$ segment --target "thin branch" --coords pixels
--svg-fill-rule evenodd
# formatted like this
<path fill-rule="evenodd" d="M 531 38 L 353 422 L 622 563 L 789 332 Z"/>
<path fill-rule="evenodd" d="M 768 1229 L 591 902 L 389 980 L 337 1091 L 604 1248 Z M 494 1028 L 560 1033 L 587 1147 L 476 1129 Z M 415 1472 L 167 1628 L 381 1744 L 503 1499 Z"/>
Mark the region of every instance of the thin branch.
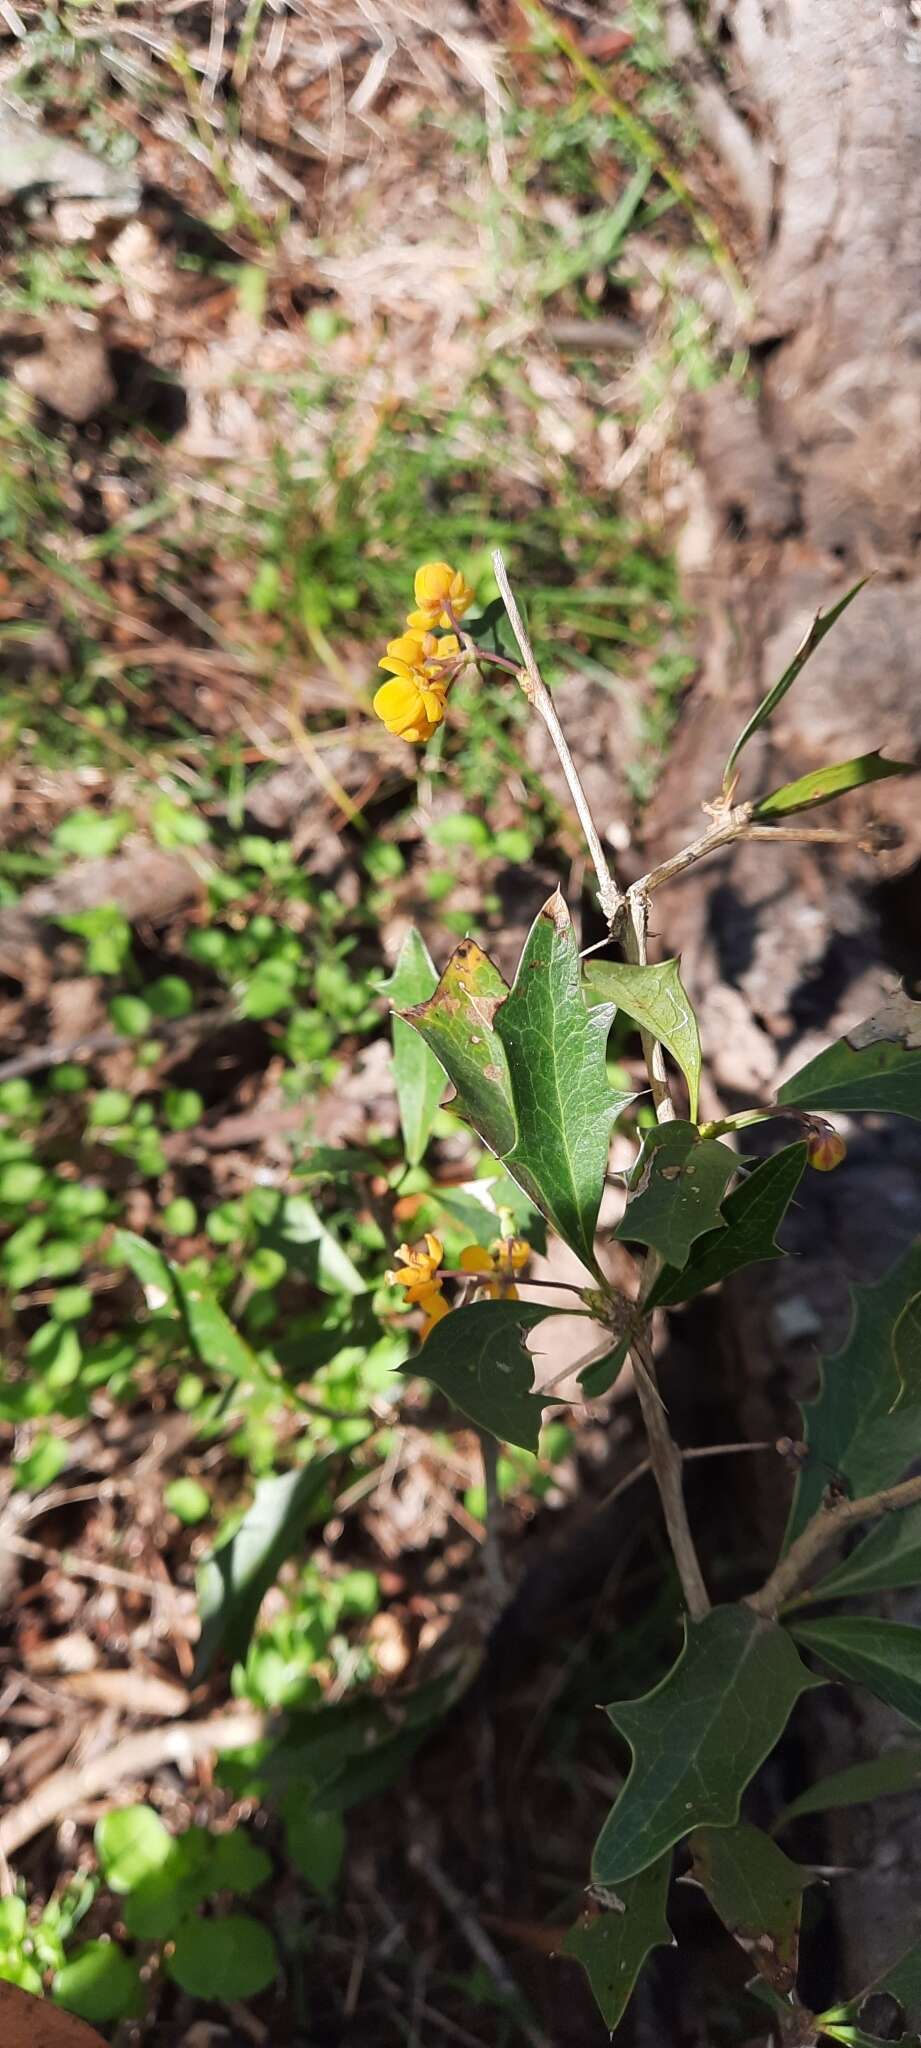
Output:
<path fill-rule="evenodd" d="M 818 1558 L 846 1528 L 854 1524 L 878 1519 L 888 1513 L 901 1510 L 921 1501 L 921 1478 L 920 1474 L 894 1486 L 854 1500 L 846 1500 L 820 1507 L 760 1589 L 746 1603 L 758 1614 L 774 1619 L 800 1589 Z"/>
<path fill-rule="evenodd" d="M 166 1761 L 186 1766 L 207 1755 L 245 1747 L 264 1738 L 268 1717 L 253 1710 L 223 1714 L 200 1722 L 171 1723 L 133 1735 L 80 1765 L 55 1771 L 0 1820 L 0 1854 L 11 1856 L 42 1830 L 88 1800 L 103 1795 L 114 1795 L 123 1782 L 148 1778 Z"/>
<path fill-rule="evenodd" d="M 408 1851 L 408 1861 L 435 1893 L 474 1955 L 495 1984 L 508 2008 L 514 2013 L 518 2028 L 532 2048 L 551 2048 L 548 2038 L 522 2007 L 521 1994 L 502 1957 L 480 1923 L 471 1905 L 455 1886 L 422 1839 L 417 1834 Z"/>
<path fill-rule="evenodd" d="M 675 1110 L 671 1095 L 663 1048 L 659 1040 L 641 1027 L 640 1038 L 658 1122 L 664 1123 L 675 1119 Z M 623 935 L 623 946 L 626 960 L 634 965 L 646 966 L 647 960 L 648 898 L 640 885 L 633 885 L 627 895 L 627 919 Z M 640 1299 L 645 1299 L 650 1286 L 643 1285 Z"/>
<path fill-rule="evenodd" d="M 580 779 L 549 693 L 538 668 L 522 618 L 509 582 L 502 552 L 496 548 L 492 558 L 495 577 L 523 663 L 518 679 L 524 694 L 542 719 L 558 755 L 589 850 L 598 880 L 598 898 L 603 914 L 612 930 L 621 918 L 625 899 L 612 874 Z"/>
<path fill-rule="evenodd" d="M 776 1440 L 757 1441 L 695 1447 L 677 1451 L 682 1463 L 727 1456 L 770 1451 L 776 1451 Z M 652 1459 L 647 1457 L 634 1466 L 603 1498 L 599 1504 L 599 1511 L 608 1509 L 640 1480 L 652 1471 Z"/>
<path fill-rule="evenodd" d="M 650 1460 L 683 1593 L 691 1619 L 700 1620 L 709 1612 L 710 1604 L 688 1519 L 683 1491 L 681 1455 L 672 1437 L 658 1385 L 653 1356 L 647 1340 L 635 1338 L 632 1350 L 636 1388 L 650 1449 Z"/>
<path fill-rule="evenodd" d="M 0 1082 L 29 1075 L 75 1059 L 79 1056 L 89 1057 L 138 1043 L 130 1034 L 101 1030 L 64 1041 L 52 1042 L 31 1049 L 0 1064 Z M 204 1037 L 235 1019 L 238 1014 L 237 1002 L 229 1001 L 179 1019 L 153 1019 L 148 1034 L 152 1038 L 172 1040 L 188 1037 Z"/>

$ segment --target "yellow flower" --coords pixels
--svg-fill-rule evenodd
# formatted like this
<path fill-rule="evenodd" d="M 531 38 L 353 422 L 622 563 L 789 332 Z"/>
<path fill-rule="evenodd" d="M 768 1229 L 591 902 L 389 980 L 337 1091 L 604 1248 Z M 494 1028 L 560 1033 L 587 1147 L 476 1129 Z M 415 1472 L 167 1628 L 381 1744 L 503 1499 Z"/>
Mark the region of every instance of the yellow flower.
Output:
<path fill-rule="evenodd" d="M 405 633 L 390 642 L 378 666 L 392 672 L 392 679 L 378 689 L 373 700 L 373 709 L 391 733 L 412 743 L 424 742 L 430 738 L 445 716 L 445 698 L 450 672 L 444 665 L 462 652 L 456 635 L 448 634 L 439 640 L 430 632 Z"/>
<path fill-rule="evenodd" d="M 397 1248 L 396 1257 L 401 1263 L 386 1276 L 391 1283 L 400 1285 L 404 1289 L 407 1306 L 419 1306 L 425 1311 L 420 1333 L 423 1342 L 436 1322 L 451 1311 L 442 1294 L 442 1280 L 439 1270 L 444 1254 L 442 1242 L 431 1233 L 427 1233 L 423 1242 L 414 1247 L 404 1244 Z"/>
<path fill-rule="evenodd" d="M 417 609 L 408 615 L 408 624 L 412 629 L 425 630 L 437 625 L 448 627 L 453 621 L 444 606 L 449 601 L 456 617 L 460 617 L 474 600 L 475 593 L 465 580 L 463 574 L 444 562 L 430 562 L 422 565 L 415 573 L 414 592 Z"/>
<path fill-rule="evenodd" d="M 513 1277 L 525 1270 L 530 1258 L 531 1248 L 525 1241 L 515 1238 L 497 1240 L 487 1249 L 477 1245 L 470 1246 L 461 1252 L 459 1262 L 462 1269 L 472 1274 L 485 1274 L 489 1276 L 480 1290 L 489 1298 L 517 1300 L 519 1296 Z"/>

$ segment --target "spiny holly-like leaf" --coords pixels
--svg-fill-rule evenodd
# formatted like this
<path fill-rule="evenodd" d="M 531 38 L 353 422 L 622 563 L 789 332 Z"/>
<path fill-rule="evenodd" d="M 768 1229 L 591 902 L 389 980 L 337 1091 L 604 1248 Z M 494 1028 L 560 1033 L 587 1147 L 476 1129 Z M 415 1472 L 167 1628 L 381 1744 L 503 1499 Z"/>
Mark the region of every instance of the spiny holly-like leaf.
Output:
<path fill-rule="evenodd" d="M 886 1112 L 921 1120 L 921 1004 L 899 990 L 877 1013 L 856 1026 L 787 1081 L 778 1092 L 777 1102 L 815 1111 Z"/>
<path fill-rule="evenodd" d="M 840 1474 L 858 1497 L 894 1483 L 921 1451 L 921 1404 L 894 1410 L 901 1388 L 891 1339 L 903 1310 L 921 1292 L 921 1245 L 918 1241 L 879 1284 L 853 1289 L 853 1319 L 844 1347 L 821 1364 L 817 1397 L 803 1408 L 803 1433 L 813 1455 L 799 1471 L 787 1534 L 789 1544 L 820 1506 L 830 1475 Z"/>
<path fill-rule="evenodd" d="M 906 1717 L 915 1727 L 921 1727 L 921 1628 L 866 1616 L 835 1616 L 793 1626 L 792 1632 L 798 1641 L 817 1654 L 839 1675 L 863 1686 Z"/>
<path fill-rule="evenodd" d="M 675 1666 L 655 1689 L 638 1700 L 611 1704 L 605 1710 L 634 1753 L 631 1772 L 595 1846 L 592 1874 L 596 1883 L 615 1887 L 647 1866 L 691 1830 L 704 1825 L 726 1827 L 737 1822 L 742 1791 L 780 1736 L 799 1694 L 820 1682 L 805 1669 L 785 1629 L 761 1620 L 746 1606 L 717 1606 L 700 1622 L 686 1624 L 686 1643 Z"/>
<path fill-rule="evenodd" d="M 621 1887 L 615 1910 L 584 1914 L 563 1940 L 562 1953 L 578 1960 L 587 1974 L 596 2002 L 606 2025 L 611 2033 L 621 2021 L 644 1963 L 654 1947 L 673 1944 L 665 1912 L 671 1862 L 670 1852 Z"/>
<path fill-rule="evenodd" d="M 894 1590 L 921 1584 L 921 1504 L 883 1516 L 876 1526 L 816 1588 L 814 1597 L 823 1600 L 873 1592 Z"/>
<path fill-rule="evenodd" d="M 761 1163 L 723 1202 L 723 1227 L 698 1242 L 683 1271 L 668 1265 L 660 1274 L 647 1299 L 647 1307 L 684 1302 L 748 1264 L 777 1259 L 785 1255 L 775 1243 L 776 1232 L 794 1196 L 806 1163 L 806 1144 L 799 1141 Z"/>
<path fill-rule="evenodd" d="M 722 785 L 725 792 L 732 784 L 736 764 L 743 749 L 753 735 L 769 718 L 795 682 L 813 653 L 829 631 L 863 586 L 865 578 L 852 587 L 839 602 L 824 614 L 818 612 L 791 662 L 778 680 L 767 693 L 741 732 L 730 753 L 724 770 Z"/>
<path fill-rule="evenodd" d="M 692 1875 L 705 1891 L 717 1915 L 754 1964 L 759 1974 L 778 1993 L 784 1996 L 795 1990 L 803 1890 L 814 1880 L 811 1872 L 788 1859 L 766 1833 L 746 1823 L 730 1828 L 696 1829 L 688 1844 L 692 1857 Z"/>
<path fill-rule="evenodd" d="M 899 1383 L 899 1393 L 896 1406 L 916 1405 L 921 1399 L 921 1292 L 906 1304 L 893 1329 L 892 1346 Z"/>
<path fill-rule="evenodd" d="M 198 1604 L 202 1624 L 196 1659 L 196 1682 L 205 1674 L 222 1648 L 231 1659 L 245 1652 L 261 1601 L 285 1560 L 299 1544 L 309 1518 L 324 1496 L 329 1460 L 320 1458 L 310 1465 L 273 1478 L 257 1481 L 253 1502 L 233 1536 L 202 1563 L 198 1577 Z"/>
<path fill-rule="evenodd" d="M 421 936 L 414 926 L 406 932 L 391 978 L 380 986 L 391 996 L 395 1013 L 392 1019 L 393 1068 L 407 1163 L 415 1165 L 421 1162 L 445 1085 L 444 1070 L 422 1037 L 406 1023 L 398 1011 L 431 998 L 438 984 L 437 971 Z"/>
<path fill-rule="evenodd" d="M 916 764 L 886 760 L 878 750 L 814 771 L 787 784 L 753 803 L 753 817 L 759 820 L 782 816 L 828 802 L 852 790 L 892 776 L 917 772 Z"/>
<path fill-rule="evenodd" d="M 701 1044 L 696 1016 L 681 980 L 679 959 L 673 958 L 660 963 L 648 965 L 589 961 L 584 968 L 584 978 L 589 1002 L 611 1002 L 666 1047 L 685 1076 L 689 1091 L 691 1120 L 696 1122 L 701 1065 Z"/>
<path fill-rule="evenodd" d="M 872 2001 L 878 1998 L 894 1999 L 902 2010 L 906 2026 L 916 2029 L 921 2025 L 921 1942 L 917 1942 L 876 1979 L 846 2004 L 818 2016 L 818 2023 L 826 2031 L 826 2024 L 840 2023 L 846 2026 L 865 2019 L 872 2014 Z M 900 2048 L 914 2048 L 914 2040 L 903 2034 L 898 2037 Z M 859 2040 L 857 2034 L 849 2032 L 841 2036 L 851 2044 Z"/>
<path fill-rule="evenodd" d="M 921 1746 L 909 1745 L 830 1775 L 808 1788 L 786 1807 L 772 1825 L 774 1834 L 798 1816 L 838 1809 L 874 1801 L 877 1797 L 902 1795 L 921 1786 Z"/>
<path fill-rule="evenodd" d="M 596 1275 L 594 1239 L 613 1122 L 630 1097 L 609 1088 L 605 1062 L 606 1042 L 614 1010 L 605 1004 L 589 1011 L 582 992 L 579 953 L 569 913 L 558 890 L 539 913 L 525 944 L 512 990 L 495 1015 L 495 1025 L 509 1058 L 517 1124 L 517 1141 L 505 1161 L 509 1171 L 536 1203 L 560 1235 Z"/>
<path fill-rule="evenodd" d="M 632 1174 L 625 1214 L 614 1235 L 621 1240 L 638 1242 L 654 1247 L 671 1267 L 684 1268 L 693 1242 L 709 1232 L 723 1227 L 721 1205 L 729 1179 L 738 1169 L 738 1157 L 715 1139 L 701 1139 L 694 1124 L 676 1120 L 648 1131 Z"/>
<path fill-rule="evenodd" d="M 513 1148 L 517 1134 L 506 1051 L 494 1025 L 495 1011 L 508 995 L 508 984 L 485 953 L 468 938 L 454 952 L 431 998 L 403 1012 L 406 1024 L 419 1033 L 455 1087 L 457 1112 L 470 1122 L 488 1148 L 500 1159 Z"/>
<path fill-rule="evenodd" d="M 434 1325 L 422 1348 L 403 1369 L 430 1379 L 469 1419 L 501 1441 L 537 1452 L 543 1403 L 532 1391 L 534 1361 L 524 1342 L 527 1332 L 549 1317 L 563 1312 L 539 1304 L 499 1300 L 472 1303 L 453 1312 Z"/>

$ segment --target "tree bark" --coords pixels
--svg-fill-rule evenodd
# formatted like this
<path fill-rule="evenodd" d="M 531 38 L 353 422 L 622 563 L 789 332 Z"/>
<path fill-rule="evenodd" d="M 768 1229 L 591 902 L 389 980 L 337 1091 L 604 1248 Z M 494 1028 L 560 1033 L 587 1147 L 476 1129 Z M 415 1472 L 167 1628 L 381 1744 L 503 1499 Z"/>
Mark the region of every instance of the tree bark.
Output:
<path fill-rule="evenodd" d="M 700 621 L 701 668 L 646 824 L 646 858 L 661 859 L 700 829 L 699 804 L 716 795 L 726 754 L 753 707 L 785 666 L 816 610 L 831 605 L 862 575 L 873 578 L 820 647 L 770 725 L 745 752 L 739 797 L 762 793 L 811 768 L 877 748 L 905 761 L 921 756 L 921 10 L 917 0 L 713 0 L 702 40 L 681 0 L 666 0 L 667 27 L 705 133 L 733 178 L 755 250 L 746 334 L 759 380 L 755 398 L 727 382 L 691 401 L 687 431 L 696 456 L 694 536 L 685 581 Z M 920 960 L 921 911 L 910 881 L 921 855 L 919 783 L 910 777 L 881 784 L 805 821 L 848 824 L 856 836 L 847 848 L 742 846 L 691 872 L 656 899 L 656 937 L 664 950 L 682 952 L 718 1099 L 734 1107 L 769 1099 L 779 1080 L 873 1008 L 896 974 Z M 754 1273 L 724 1295 L 719 1338 L 727 1399 L 736 1399 L 745 1435 L 797 1427 L 791 1394 L 810 1391 L 816 1350 L 838 1339 L 846 1316 L 844 1280 L 877 1277 L 921 1227 L 918 1127 L 894 1118 L 876 1131 L 862 1119 L 846 1166 L 821 1187 L 808 1175 L 787 1241 L 801 1259 Z M 910 1940 L 921 1867 L 921 1848 L 912 1801 L 830 1817 L 826 1860 L 858 1867 L 835 1883 L 844 1989 L 853 1990 Z M 904 1724 L 862 1696 L 831 1687 L 817 1707 L 814 1776 L 904 1735 Z M 889 840 L 875 859 L 858 846 L 871 817 L 884 822 Z M 776 1527 L 783 1503 L 763 1499 L 763 1525 Z M 751 1510 L 758 1478 L 745 1469 Z"/>

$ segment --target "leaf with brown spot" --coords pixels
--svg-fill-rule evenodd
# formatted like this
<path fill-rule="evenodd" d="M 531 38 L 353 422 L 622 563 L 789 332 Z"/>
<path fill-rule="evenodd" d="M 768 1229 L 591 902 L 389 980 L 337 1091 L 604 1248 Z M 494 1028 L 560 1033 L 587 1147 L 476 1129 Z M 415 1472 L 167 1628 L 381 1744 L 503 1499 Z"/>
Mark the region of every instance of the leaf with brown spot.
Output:
<path fill-rule="evenodd" d="M 795 1990 L 803 1889 L 814 1881 L 812 1872 L 792 1862 L 769 1837 L 756 1827 L 743 1823 L 730 1828 L 700 1828 L 691 1835 L 692 1875 L 705 1891 L 717 1915 L 772 1989 L 784 1996 Z"/>
<path fill-rule="evenodd" d="M 453 1107 L 471 1124 L 488 1148 L 500 1159 L 514 1147 L 517 1133 L 508 1061 L 493 1021 L 497 1009 L 509 993 L 508 986 L 491 960 L 474 941 L 467 939 L 454 951 L 431 998 L 401 1012 L 402 1020 L 419 1034 L 454 1086 L 457 1095 Z"/>

